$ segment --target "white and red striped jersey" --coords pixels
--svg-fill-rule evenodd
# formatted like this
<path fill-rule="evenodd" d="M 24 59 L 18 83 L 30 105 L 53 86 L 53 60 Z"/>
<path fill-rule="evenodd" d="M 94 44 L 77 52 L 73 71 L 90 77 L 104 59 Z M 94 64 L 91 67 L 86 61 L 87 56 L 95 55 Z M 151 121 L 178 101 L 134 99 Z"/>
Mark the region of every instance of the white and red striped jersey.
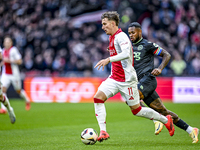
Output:
<path fill-rule="evenodd" d="M 132 45 L 127 35 L 120 29 L 115 33 L 115 34 L 109 37 L 109 41 L 110 41 L 109 45 L 110 57 L 110 61 L 112 65 L 111 68 L 111 74 L 109 77 L 117 81 L 122 82 L 136 81 L 137 83 L 137 77 L 136 72 L 133 66 L 134 66 L 133 62 L 133 52 Z"/>
<path fill-rule="evenodd" d="M 13 61 L 18 60 L 22 58 L 20 53 L 16 47 L 14 46 L 13 46 L 9 49 L 5 50 L 5 49 L 4 47 L 2 52 L 3 58 L 7 58 L 11 60 L 9 61 Z M 19 66 L 17 64 L 9 63 L 4 63 L 2 71 L 2 74 L 11 75 L 13 75 L 19 77 L 20 75 Z"/>

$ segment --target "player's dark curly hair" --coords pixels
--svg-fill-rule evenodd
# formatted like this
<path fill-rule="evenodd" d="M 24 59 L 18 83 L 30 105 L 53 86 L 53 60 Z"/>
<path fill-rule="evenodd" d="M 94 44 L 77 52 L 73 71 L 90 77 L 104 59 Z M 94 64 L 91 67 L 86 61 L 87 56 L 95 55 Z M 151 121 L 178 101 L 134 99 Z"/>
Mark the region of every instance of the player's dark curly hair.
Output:
<path fill-rule="evenodd" d="M 141 30 L 141 25 L 137 22 L 131 22 L 133 23 L 129 24 L 129 28 L 130 27 L 140 28 Z"/>
<path fill-rule="evenodd" d="M 109 11 L 104 13 L 103 13 L 101 17 L 101 20 L 105 18 L 108 18 L 108 20 L 112 20 L 115 21 L 115 22 L 118 27 L 120 19 L 119 18 L 119 14 L 115 11 Z"/>

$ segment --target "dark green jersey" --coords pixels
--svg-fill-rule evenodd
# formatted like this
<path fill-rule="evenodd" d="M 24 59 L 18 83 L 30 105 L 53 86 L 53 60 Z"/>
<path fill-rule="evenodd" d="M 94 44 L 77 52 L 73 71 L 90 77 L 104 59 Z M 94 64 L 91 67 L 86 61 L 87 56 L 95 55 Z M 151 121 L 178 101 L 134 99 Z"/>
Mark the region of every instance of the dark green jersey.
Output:
<path fill-rule="evenodd" d="M 147 40 L 142 38 L 137 43 L 133 43 L 134 61 L 134 67 L 136 71 L 138 79 L 139 80 L 145 75 L 143 74 L 151 73 L 151 72 L 154 68 L 154 54 L 156 55 L 160 55 L 162 48 L 158 46 L 158 45 Z"/>

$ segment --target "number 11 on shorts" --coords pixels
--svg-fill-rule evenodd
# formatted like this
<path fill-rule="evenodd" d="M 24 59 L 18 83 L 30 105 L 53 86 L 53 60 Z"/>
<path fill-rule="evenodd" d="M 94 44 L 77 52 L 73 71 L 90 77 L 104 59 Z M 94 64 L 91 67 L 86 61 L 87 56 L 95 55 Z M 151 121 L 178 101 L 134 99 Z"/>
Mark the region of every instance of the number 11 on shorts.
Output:
<path fill-rule="evenodd" d="M 128 87 L 129 95 L 133 95 L 133 91 L 131 86 L 129 89 Z"/>

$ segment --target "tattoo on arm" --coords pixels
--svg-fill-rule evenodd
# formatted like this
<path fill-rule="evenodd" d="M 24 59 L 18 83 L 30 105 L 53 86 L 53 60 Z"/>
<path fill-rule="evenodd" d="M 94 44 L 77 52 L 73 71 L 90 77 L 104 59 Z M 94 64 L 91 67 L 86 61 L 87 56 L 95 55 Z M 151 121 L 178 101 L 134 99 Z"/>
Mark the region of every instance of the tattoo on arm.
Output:
<path fill-rule="evenodd" d="M 167 51 L 163 49 L 160 55 L 159 56 L 163 57 L 162 61 L 159 67 L 158 68 L 162 70 L 165 68 L 169 61 L 171 57 L 171 56 Z"/>

